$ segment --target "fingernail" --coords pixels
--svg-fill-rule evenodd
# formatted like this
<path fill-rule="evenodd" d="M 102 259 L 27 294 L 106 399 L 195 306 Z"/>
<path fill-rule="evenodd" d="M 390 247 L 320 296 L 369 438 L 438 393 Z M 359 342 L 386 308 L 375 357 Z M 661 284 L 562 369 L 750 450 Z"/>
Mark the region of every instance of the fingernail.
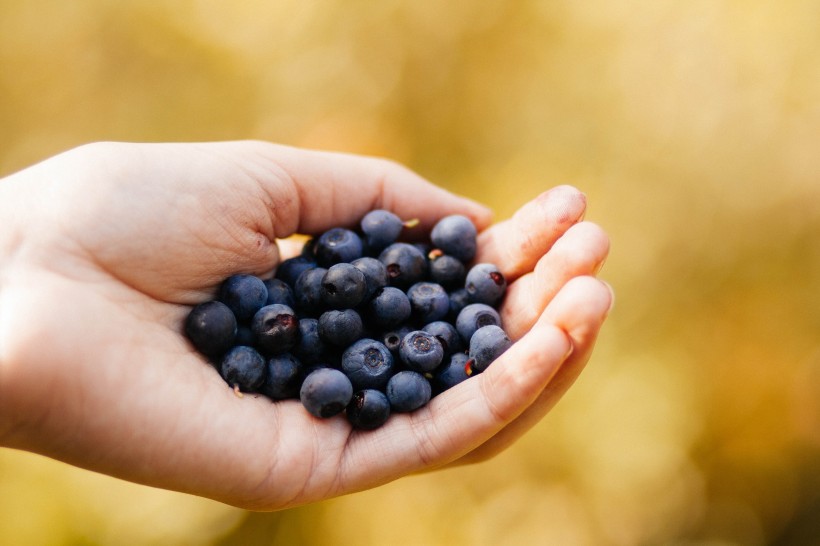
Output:
<path fill-rule="evenodd" d="M 566 361 L 572 354 L 574 351 L 574 346 L 569 336 L 567 336 L 568 341 L 569 343 L 569 347 L 565 354 L 564 355 L 562 361 Z"/>
<path fill-rule="evenodd" d="M 608 316 L 611 312 L 614 306 L 615 302 L 615 293 L 613 287 L 609 283 L 605 281 L 601 281 L 608 289 L 610 293 L 610 303 L 608 308 L 604 316 Z"/>

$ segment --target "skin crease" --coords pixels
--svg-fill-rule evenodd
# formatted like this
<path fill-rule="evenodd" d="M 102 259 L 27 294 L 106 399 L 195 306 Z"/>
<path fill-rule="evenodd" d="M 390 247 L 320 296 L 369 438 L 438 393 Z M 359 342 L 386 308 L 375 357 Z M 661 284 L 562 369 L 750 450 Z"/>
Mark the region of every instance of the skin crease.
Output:
<path fill-rule="evenodd" d="M 612 289 L 594 277 L 609 251 L 609 239 L 600 227 L 582 220 L 587 200 L 577 189 L 559 185 L 527 203 L 509 220 L 493 225 L 489 209 L 430 184 L 404 167 L 381 159 L 296 149 L 258 141 L 192 144 L 97 143 L 71 150 L 0 180 L 0 214 L 4 224 L 0 239 L 0 445 L 40 453 L 78 466 L 144 484 L 195 494 L 253 510 L 277 510 L 377 486 L 408 474 L 485 460 L 510 445 L 543 417 L 571 385 L 589 359 L 597 334 L 612 305 Z M 297 401 L 273 402 L 259 395 L 237 396 L 181 335 L 181 325 L 191 305 L 213 297 L 220 282 L 234 272 L 269 276 L 281 256 L 276 241 L 294 233 L 317 234 L 333 226 L 353 227 L 368 210 L 381 207 L 420 221 L 418 233 L 427 233 L 437 219 L 448 214 L 467 214 L 479 228 L 477 260 L 497 263 L 511 286 L 500 311 L 514 345 L 485 372 L 451 389 L 417 412 L 394 416 L 376 431 L 354 431 L 342 416 L 322 421 L 310 416 Z"/>

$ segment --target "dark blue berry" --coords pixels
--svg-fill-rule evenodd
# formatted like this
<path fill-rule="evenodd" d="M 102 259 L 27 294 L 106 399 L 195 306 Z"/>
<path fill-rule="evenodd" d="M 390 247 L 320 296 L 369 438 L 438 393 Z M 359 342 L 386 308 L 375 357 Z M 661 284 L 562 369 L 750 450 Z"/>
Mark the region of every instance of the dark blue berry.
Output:
<path fill-rule="evenodd" d="M 235 316 L 228 306 L 218 301 L 209 301 L 195 306 L 187 316 L 184 329 L 187 336 L 198 351 L 206 356 L 219 356 L 232 347 L 237 333 L 237 322 Z"/>
<path fill-rule="evenodd" d="M 503 275 L 494 264 L 484 263 L 474 265 L 468 272 L 465 281 L 465 288 L 470 296 L 471 303 L 483 303 L 488 305 L 495 306 L 500 302 L 506 290 L 507 284 L 506 280 Z"/>
<path fill-rule="evenodd" d="M 384 332 L 381 337 L 382 343 L 390 350 L 394 357 L 394 360 L 399 359 L 400 361 L 399 350 L 402 339 L 414 329 L 406 324 L 404 325 L 399 325 L 397 328 Z"/>
<path fill-rule="evenodd" d="M 355 310 L 349 309 L 343 310 L 333 310 L 325 312 L 319 317 L 318 328 L 319 335 L 325 342 L 338 347 L 346 347 L 360 338 L 363 332 L 363 324 L 360 316 Z"/>
<path fill-rule="evenodd" d="M 423 280 L 427 273 L 428 266 L 426 257 L 421 251 L 412 245 L 405 243 L 394 243 L 386 248 L 379 256 L 379 260 L 385 265 L 391 285 L 404 289 Z"/>
<path fill-rule="evenodd" d="M 449 310 L 447 319 L 454 324 L 459 314 L 470 302 L 469 293 L 463 288 L 451 292 L 448 294 L 449 298 Z"/>
<path fill-rule="evenodd" d="M 497 311 L 488 305 L 479 303 L 474 303 L 466 306 L 459 314 L 456 321 L 456 328 L 465 343 L 468 344 L 475 331 L 482 327 L 490 325 L 500 326 L 501 322 L 500 317 Z"/>
<path fill-rule="evenodd" d="M 386 210 L 372 210 L 361 219 L 360 226 L 369 251 L 377 253 L 396 241 L 401 233 L 403 226 L 403 222 L 398 216 L 391 212 Z"/>
<path fill-rule="evenodd" d="M 223 379 L 233 388 L 239 392 L 255 392 L 264 384 L 266 371 L 265 360 L 255 349 L 245 346 L 237 346 L 226 353 L 222 360 L 220 370 Z"/>
<path fill-rule="evenodd" d="M 422 330 L 433 335 L 439 340 L 443 347 L 445 356 L 464 350 L 464 345 L 454 325 L 445 321 L 434 321 L 423 326 Z"/>
<path fill-rule="evenodd" d="M 272 356 L 266 363 L 267 373 L 265 381 L 261 389 L 262 393 L 274 400 L 278 400 L 294 398 L 298 397 L 302 379 L 302 366 L 300 362 L 296 357 L 289 353 Z"/>
<path fill-rule="evenodd" d="M 373 297 L 378 290 L 387 286 L 389 281 L 386 267 L 378 259 L 371 257 L 362 257 L 350 263 L 365 275 L 366 287 L 365 301 Z"/>
<path fill-rule="evenodd" d="M 390 403 L 387 397 L 383 392 L 372 389 L 359 390 L 354 394 L 346 410 L 348 420 L 354 428 L 365 430 L 372 430 L 380 427 L 386 422 L 390 414 Z"/>
<path fill-rule="evenodd" d="M 357 341 L 348 347 L 342 355 L 342 370 L 351 381 L 355 390 L 370 388 L 375 389 L 384 389 L 389 379 L 393 374 L 394 366 L 392 354 L 381 342 L 365 338 Z"/>
<path fill-rule="evenodd" d="M 317 263 L 313 257 L 304 255 L 300 255 L 292 258 L 287 259 L 280 263 L 276 270 L 275 278 L 281 280 L 290 286 L 295 288 L 297 279 L 303 271 L 317 267 Z"/>
<path fill-rule="evenodd" d="M 302 318 L 299 322 L 299 339 L 296 345 L 292 348 L 292 352 L 303 364 L 313 364 L 327 360 L 327 354 L 328 350 L 324 342 L 319 335 L 318 330 L 318 319 L 312 318 Z"/>
<path fill-rule="evenodd" d="M 367 303 L 367 316 L 371 324 L 378 326 L 381 330 L 393 328 L 408 320 L 411 314 L 411 304 L 406 294 L 398 288 L 392 287 L 385 287 L 377 292 L 373 298 Z"/>
<path fill-rule="evenodd" d="M 440 320 L 446 317 L 449 311 L 449 298 L 446 292 L 442 286 L 438 284 L 429 282 L 419 282 L 410 287 L 406 293 L 411 304 L 412 316 L 417 323 L 422 324 Z"/>
<path fill-rule="evenodd" d="M 345 374 L 338 370 L 331 368 L 320 368 L 311 372 L 303 381 L 300 391 L 300 399 L 305 408 L 313 415 L 320 418 L 329 418 L 342 412 L 352 399 L 353 391 L 352 384 Z"/>
<path fill-rule="evenodd" d="M 439 254 L 434 251 L 430 253 L 429 272 L 431 280 L 441 285 L 447 289 L 450 289 L 463 286 L 466 272 L 464 264 L 459 260 L 452 256 L 444 254 Z"/>
<path fill-rule="evenodd" d="M 331 266 L 324 275 L 321 282 L 322 292 L 322 300 L 327 307 L 337 309 L 343 309 L 356 307 L 364 300 L 366 293 L 366 278 L 360 270 L 351 264 L 347 263 L 339 263 Z"/>
<path fill-rule="evenodd" d="M 342 228 L 332 228 L 321 235 L 316 242 L 314 249 L 317 261 L 320 266 L 328 268 L 335 264 L 343 262 L 350 262 L 363 256 L 363 246 L 362 241 L 356 233 L 348 229 Z"/>
<path fill-rule="evenodd" d="M 264 282 L 256 276 L 242 274 L 229 276 L 223 283 L 220 290 L 219 300 L 228 306 L 240 322 L 250 319 L 265 303 L 267 299 L 267 289 Z"/>
<path fill-rule="evenodd" d="M 441 343 L 436 337 L 429 333 L 418 330 L 409 333 L 403 338 L 399 348 L 399 353 L 401 360 L 406 366 L 412 370 L 423 373 L 431 372 L 440 365 L 444 357 L 444 351 Z"/>
<path fill-rule="evenodd" d="M 509 348 L 512 344 L 511 340 L 499 326 L 491 325 L 480 327 L 475 333 L 470 340 L 469 356 L 473 370 L 479 373 L 485 370 L 489 365 Z"/>
<path fill-rule="evenodd" d="M 262 308 L 254 315 L 251 326 L 256 340 L 256 345 L 263 351 L 269 354 L 276 354 L 290 351 L 297 344 L 299 333 L 299 321 L 292 308 L 281 304 L 272 304 Z"/>
<path fill-rule="evenodd" d="M 283 304 L 293 308 L 295 307 L 295 300 L 293 294 L 293 290 L 290 285 L 279 279 L 273 278 L 265 281 L 264 282 L 268 292 L 267 299 L 265 305 L 268 305 L 276 303 Z"/>
<path fill-rule="evenodd" d="M 440 393 L 467 379 L 472 373 L 472 369 L 468 367 L 469 358 L 467 354 L 463 352 L 458 352 L 451 355 L 448 361 L 447 361 L 436 370 L 433 380 L 433 384 L 437 393 Z"/>
<path fill-rule="evenodd" d="M 465 216 L 459 215 L 452 215 L 441 219 L 433 228 L 431 232 L 431 241 L 435 247 L 465 263 L 470 262 L 475 257 L 477 246 L 477 231 L 471 220 Z"/>
<path fill-rule="evenodd" d="M 400 371 L 392 377 L 388 382 L 385 392 L 390 403 L 392 410 L 396 412 L 410 412 L 422 407 L 428 403 L 432 394 L 431 386 L 428 380 L 416 371 Z"/>
<path fill-rule="evenodd" d="M 323 298 L 322 281 L 327 269 L 316 267 L 310 269 L 304 270 L 297 279 L 294 289 L 294 295 L 296 302 L 297 309 L 303 314 L 311 316 L 318 315 L 324 308 Z"/>

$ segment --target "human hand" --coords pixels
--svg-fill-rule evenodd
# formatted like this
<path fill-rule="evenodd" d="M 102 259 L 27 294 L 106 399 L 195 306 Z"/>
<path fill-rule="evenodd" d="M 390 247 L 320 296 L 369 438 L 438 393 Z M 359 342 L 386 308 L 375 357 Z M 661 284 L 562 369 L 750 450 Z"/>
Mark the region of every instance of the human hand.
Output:
<path fill-rule="evenodd" d="M 404 168 L 383 160 L 297 149 L 257 142 L 198 144 L 93 144 L 69 151 L 0 181 L 0 343 L 0 445 L 37 452 L 75 465 L 144 484 L 196 494 L 250 509 L 280 509 L 372 487 L 414 472 L 482 460 L 503 449 L 541 419 L 563 394 L 584 366 L 613 299 L 608 286 L 593 278 L 608 253 L 608 238 L 598 226 L 582 221 L 586 199 L 572 187 L 556 187 L 523 206 L 510 220 L 492 226 L 488 209 L 436 187 Z M 180 333 L 191 304 L 212 298 L 221 280 L 234 273 L 269 274 L 280 259 L 277 240 L 295 233 L 316 234 L 336 225 L 351 225 L 372 208 L 388 208 L 404 218 L 419 218 L 423 232 L 444 214 L 467 214 L 480 229 L 478 260 L 497 263 L 510 283 L 501 311 L 504 327 L 516 343 L 483 373 L 449 390 L 415 413 L 394 415 L 378 431 L 354 431 L 343 417 L 316 420 L 294 400 L 272 402 L 263 396 L 238 397 Z"/>

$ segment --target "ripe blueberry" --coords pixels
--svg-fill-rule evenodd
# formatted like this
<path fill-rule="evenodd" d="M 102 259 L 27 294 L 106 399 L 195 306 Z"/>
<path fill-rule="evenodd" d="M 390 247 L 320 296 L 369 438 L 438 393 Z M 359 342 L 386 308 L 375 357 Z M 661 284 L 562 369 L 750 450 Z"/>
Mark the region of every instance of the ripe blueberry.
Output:
<path fill-rule="evenodd" d="M 488 325 L 480 328 L 474 333 L 470 340 L 469 349 L 469 356 L 473 370 L 479 373 L 485 370 L 491 363 L 508 349 L 513 344 L 507 335 L 499 326 L 493 325 Z"/>
<path fill-rule="evenodd" d="M 184 329 L 187 336 L 198 351 L 206 356 L 218 356 L 230 349 L 234 342 L 237 332 L 237 321 L 231 309 L 220 301 L 210 301 L 196 305 L 187 316 Z"/>
<path fill-rule="evenodd" d="M 465 343 L 469 343 L 470 339 L 476 330 L 484 326 L 491 325 L 500 326 L 501 322 L 498 312 L 489 305 L 478 303 L 466 305 L 459 314 L 456 321 L 456 328 Z"/>
<path fill-rule="evenodd" d="M 392 377 L 388 382 L 385 393 L 390 403 L 392 410 L 396 412 L 408 412 L 413 411 L 423 406 L 429 402 L 432 394 L 431 386 L 428 380 L 416 371 L 400 371 Z"/>
<path fill-rule="evenodd" d="M 475 256 L 477 245 L 476 239 L 477 231 L 471 220 L 464 215 L 452 215 L 443 218 L 433 227 L 430 238 L 435 247 L 465 263 L 470 262 Z"/>
<path fill-rule="evenodd" d="M 494 264 L 485 263 L 481 263 L 473 266 L 466 275 L 465 284 L 465 288 L 470 296 L 471 303 L 482 303 L 493 306 L 497 305 L 503 297 L 507 286 L 507 282 L 503 275 Z"/>
<path fill-rule="evenodd" d="M 364 273 L 350 263 L 338 263 L 333 265 L 325 272 L 321 282 L 322 300 L 327 307 L 338 309 L 343 309 L 356 307 L 364 300 L 366 293 L 366 279 Z"/>
<path fill-rule="evenodd" d="M 295 345 L 298 340 L 299 332 L 299 321 L 292 308 L 281 304 L 273 304 L 261 308 L 254 316 L 251 325 L 256 341 L 257 346 L 263 351 L 269 354 L 275 354 L 290 351 Z"/>
<path fill-rule="evenodd" d="M 403 338 L 399 348 L 399 354 L 402 361 L 406 366 L 412 370 L 423 373 L 430 372 L 434 370 L 442 361 L 444 357 L 444 350 L 439 340 L 433 335 L 423 331 L 414 331 L 409 333 Z"/>
<path fill-rule="evenodd" d="M 275 355 L 267 361 L 266 368 L 267 372 L 265 381 L 260 391 L 273 400 L 278 400 L 298 397 L 302 378 L 302 366 L 300 362 L 296 357 L 289 353 L 284 353 L 279 355 Z"/>
<path fill-rule="evenodd" d="M 313 415 L 320 418 L 329 418 L 342 412 L 349 403 L 353 394 L 352 384 L 345 374 L 338 370 L 331 368 L 318 368 L 310 373 L 304 380 L 300 389 L 300 399 L 304 407 Z"/>
<path fill-rule="evenodd" d="M 393 357 L 389 350 L 380 342 L 365 338 L 357 341 L 348 347 L 342 355 L 342 370 L 348 377 L 356 390 L 370 388 L 383 390 L 394 370 Z"/>
<path fill-rule="evenodd" d="M 365 389 L 355 393 L 350 403 L 347 407 L 347 417 L 349 421 L 354 428 L 365 430 L 373 430 L 383 425 L 387 420 L 390 414 L 390 403 L 386 395 L 382 391 L 371 389 Z"/>
<path fill-rule="evenodd" d="M 265 360 L 255 349 L 245 346 L 237 346 L 226 353 L 222 360 L 220 370 L 223 379 L 238 392 L 254 392 L 264 384 L 266 371 Z"/>
<path fill-rule="evenodd" d="M 226 304 L 233 312 L 239 322 L 245 321 L 251 318 L 265 303 L 268 295 L 265 283 L 257 277 L 244 274 L 237 274 L 229 277 L 223 282 L 220 291 L 219 300 Z"/>
<path fill-rule="evenodd" d="M 363 256 L 363 245 L 361 239 L 356 233 L 348 229 L 342 228 L 332 228 L 321 235 L 316 242 L 313 250 L 316 256 L 317 261 L 320 266 L 328 268 L 335 264 L 343 262 L 350 262 Z"/>

